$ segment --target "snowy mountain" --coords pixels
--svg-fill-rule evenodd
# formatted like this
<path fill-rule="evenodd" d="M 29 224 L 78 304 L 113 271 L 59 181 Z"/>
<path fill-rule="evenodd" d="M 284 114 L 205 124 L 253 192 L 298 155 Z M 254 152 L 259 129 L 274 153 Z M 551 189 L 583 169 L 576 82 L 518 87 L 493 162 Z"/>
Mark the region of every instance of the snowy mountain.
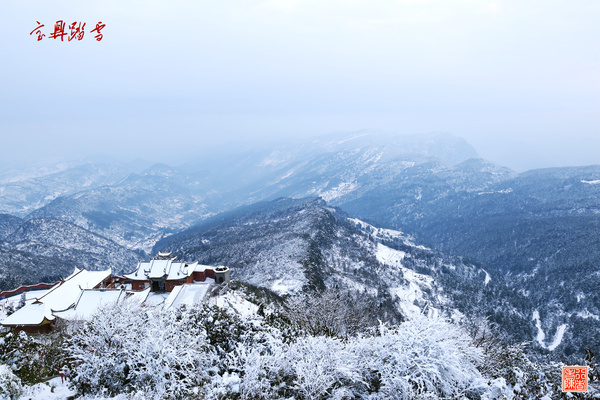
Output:
<path fill-rule="evenodd" d="M 12 233 L 23 223 L 23 219 L 14 216 L 9 214 L 0 214 L 0 240 L 4 239 L 4 238 Z"/>
<path fill-rule="evenodd" d="M 181 240 L 186 234 L 205 227 L 230 214 L 214 215 L 265 200 L 318 196 L 356 218 L 368 222 L 380 232 L 381 227 L 412 233 L 416 241 L 438 252 L 468 257 L 492 278 L 484 290 L 501 304 L 483 308 L 493 321 L 505 326 L 517 323 L 527 328 L 511 332 L 516 339 L 533 340 L 538 349 L 575 355 L 587 344 L 582 332 L 600 327 L 600 300 L 593 294 L 598 284 L 600 213 L 600 167 L 561 168 L 529 171 L 520 174 L 477 158 L 476 152 L 464 141 L 448 135 L 437 134 L 396 137 L 382 132 L 361 131 L 333 135 L 269 147 L 251 147 L 201 153 L 193 160 L 178 167 L 160 164 L 112 183 L 99 179 L 96 184 L 72 186 L 58 197 L 40 201 L 40 193 L 47 193 L 55 184 L 64 189 L 61 174 L 27 180 L 20 195 L 30 200 L 12 208 L 22 210 L 43 204 L 25 217 L 67 221 L 133 250 L 148 253 L 159 240 Z M 342 274 L 335 273 L 326 284 L 351 285 L 375 292 L 378 286 L 368 274 L 377 272 L 377 245 L 349 241 L 367 267 L 359 268 L 334 240 L 323 249 L 312 233 L 303 238 L 302 229 L 317 223 L 322 212 L 313 214 L 313 223 L 291 214 L 287 226 L 280 220 L 273 227 L 248 220 L 247 231 L 239 227 L 239 237 L 233 238 L 228 231 L 219 231 L 203 242 L 185 244 L 185 255 L 234 266 L 238 275 L 254 283 L 249 271 L 259 264 L 269 266 L 269 287 L 282 292 L 320 284 L 316 276 L 325 275 L 337 264 L 351 266 Z M 0 216 L 0 237 L 11 234 L 21 222 L 15 217 Z M 466 309 L 473 298 L 466 289 L 461 309 Z M 312 263 L 324 266 L 311 275 L 304 270 Z M 257 232 L 268 232 L 272 242 L 269 246 Z M 395 247 L 378 239 L 381 245 L 407 252 L 397 242 Z M 356 234 L 351 230 L 337 228 L 341 237 Z M 560 343 L 553 347 L 555 332 L 563 332 Z M 593 336 L 589 345 L 600 343 L 600 337 Z M 255 235 L 261 243 L 252 251 Z M 178 235 L 173 235 L 200 222 L 197 226 Z M 306 256 L 313 253 L 327 263 Z M 166 163 L 179 164 L 175 156 Z M 546 339 L 537 340 L 541 329 Z M 260 231 L 252 231 L 253 225 L 260 226 Z M 361 278 L 354 279 L 354 269 Z"/>
<path fill-rule="evenodd" d="M 32 171 L 28 175 L 20 176 L 16 174 L 5 177 L 6 181 L 0 184 L 0 212 L 8 213 L 22 217 L 34 210 L 47 204 L 56 198 L 78 192 L 83 190 L 90 189 L 105 185 L 113 185 L 131 173 L 119 164 L 97 164 L 87 163 L 80 165 L 70 166 L 63 169 L 58 167 Z"/>
<path fill-rule="evenodd" d="M 283 198 L 247 206 L 209 218 L 195 226 L 158 242 L 153 251 L 172 251 L 182 259 L 199 261 L 211 265 L 225 264 L 232 269 L 232 278 L 270 289 L 280 294 L 294 294 L 336 288 L 364 293 L 376 299 L 379 305 L 407 317 L 422 313 L 437 314 L 443 311 L 446 315 L 459 316 L 454 308 L 466 306 L 464 295 L 483 295 L 497 283 L 491 284 L 489 275 L 483 270 L 456 257 L 448 257 L 414 243 L 411 237 L 398 231 L 379 229 L 349 216 L 340 210 L 329 206 L 321 199 L 312 198 L 295 200 Z"/>
<path fill-rule="evenodd" d="M 51 282 L 67 276 L 76 268 L 84 268 L 90 270 L 101 270 L 112 268 L 115 274 L 130 270 L 137 263 L 139 255 L 118 245 L 112 241 L 88 231 L 78 226 L 62 221 L 46 219 L 32 219 L 24 222 L 9 235 L 0 242 L 0 289 L 7 289 L 16 287 L 21 284 L 45 281 Z"/>
<path fill-rule="evenodd" d="M 303 143 L 288 143 L 269 149 L 250 149 L 242 152 L 208 153 L 199 155 L 194 161 L 179 168 L 158 164 L 138 174 L 132 174 L 117 183 L 66 193 L 29 214 L 28 218 L 50 218 L 64 220 L 81 226 L 130 248 L 147 251 L 161 238 L 185 228 L 210 215 L 262 200 L 284 197 L 320 196 L 336 205 L 354 199 L 404 174 L 407 168 L 431 162 L 447 165 L 476 156 L 475 150 L 463 140 L 444 134 L 395 136 L 379 132 L 362 131 L 325 136 Z"/>
<path fill-rule="evenodd" d="M 49 218 L 67 221 L 109 238 L 126 247 L 143 251 L 149 251 L 154 243 L 165 235 L 185 228 L 208 214 L 202 193 L 203 186 L 202 177 L 186 174 L 175 168 L 158 164 L 139 174 L 132 174 L 115 185 L 101 187 L 58 198 L 47 205 L 31 213 L 28 218 Z"/>
<path fill-rule="evenodd" d="M 538 333 L 530 338 L 537 347 L 566 354 L 580 354 L 585 347 L 598 346 L 600 338 L 596 333 L 600 327 L 600 300 L 595 294 L 600 283 L 600 184 L 600 166 L 534 170 L 503 179 L 476 190 L 451 191 L 441 186 L 429 185 L 429 195 L 413 201 L 403 194 L 405 190 L 382 189 L 354 202 L 341 205 L 349 213 L 385 226 L 406 228 L 422 241 L 441 251 L 466 256 L 481 263 L 488 270 L 505 275 L 508 287 L 525 295 L 514 306 L 535 325 L 539 325 Z"/>
<path fill-rule="evenodd" d="M 229 207 L 282 197 L 294 197 L 319 196 L 333 204 L 340 204 L 352 200 L 405 174 L 406 170 L 417 165 L 434 162 L 444 166 L 450 166 L 477 156 L 475 150 L 463 140 L 446 134 L 435 134 L 398 136 L 372 130 L 322 136 L 303 143 L 289 143 L 266 150 L 249 150 L 236 157 L 223 157 L 217 164 L 211 159 L 200 158 L 195 165 L 210 175 L 218 177 L 218 181 L 225 182 L 227 187 L 219 188 L 223 204 Z M 220 178 L 223 172 L 227 173 L 225 179 Z M 223 207 L 216 209 L 222 211 Z"/>

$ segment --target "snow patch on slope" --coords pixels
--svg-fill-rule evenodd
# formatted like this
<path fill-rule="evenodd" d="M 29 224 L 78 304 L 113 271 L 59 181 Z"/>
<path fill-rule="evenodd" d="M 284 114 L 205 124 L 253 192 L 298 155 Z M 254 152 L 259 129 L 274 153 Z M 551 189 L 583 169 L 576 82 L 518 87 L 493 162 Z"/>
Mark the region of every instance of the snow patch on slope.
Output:
<path fill-rule="evenodd" d="M 258 165 L 260 167 L 276 167 L 284 164 L 289 160 L 289 156 L 280 151 L 275 150 L 266 157 L 261 160 Z"/>
<path fill-rule="evenodd" d="M 258 310 L 259 306 L 247 300 L 239 293 L 235 291 L 228 291 L 227 293 L 209 298 L 207 302 L 210 305 L 215 305 L 222 308 L 229 308 L 233 310 L 244 319 L 254 317 Z"/>
<path fill-rule="evenodd" d="M 488 272 L 487 274 L 487 271 L 483 270 L 483 272 L 484 272 L 486 276 L 485 278 L 484 285 L 487 286 L 487 285 L 491 280 L 491 278 Z"/>
<path fill-rule="evenodd" d="M 359 219 L 355 218 L 349 218 L 347 219 L 357 227 L 367 233 L 379 239 L 401 239 L 405 245 L 413 247 L 418 249 L 423 250 L 429 251 L 430 249 L 424 246 L 420 245 L 415 245 L 413 237 L 403 232 L 395 230 L 390 229 L 378 228 Z"/>
<path fill-rule="evenodd" d="M 547 349 L 551 351 L 555 350 L 561 343 L 568 324 L 562 324 L 558 327 L 551 344 L 547 346 L 544 343 L 545 338 L 546 336 L 542 329 L 541 324 L 539 313 L 536 309 L 533 313 L 532 319 L 535 323 L 538 331 L 536 336 L 536 340 L 541 347 Z"/>
<path fill-rule="evenodd" d="M 487 191 L 479 192 L 476 194 L 480 195 L 491 194 L 497 194 L 495 193 L 502 194 L 506 194 L 514 192 L 512 188 L 507 188 L 509 189 L 505 189 L 497 191 Z"/>
<path fill-rule="evenodd" d="M 303 282 L 299 280 L 289 279 L 278 279 L 272 283 L 270 289 L 280 295 L 283 295 L 300 292 L 303 285 Z"/>
<path fill-rule="evenodd" d="M 400 306 L 401 310 L 406 316 L 413 317 L 424 312 L 414 303 L 427 303 L 426 297 L 423 289 L 432 290 L 434 281 L 432 277 L 417 273 L 412 270 L 402 266 L 402 261 L 406 255 L 406 253 L 388 247 L 382 244 L 377 243 L 376 257 L 379 262 L 385 265 L 400 269 L 402 271 L 406 284 L 402 286 L 394 287 L 390 288 L 390 293 L 395 296 L 400 300 Z M 439 314 L 436 309 L 428 306 L 428 316 L 435 317 Z"/>
<path fill-rule="evenodd" d="M 532 320 L 535 322 L 537 330 L 538 330 L 536 338 L 537 341 L 540 345 L 541 346 L 545 348 L 544 341 L 545 337 L 545 333 L 543 331 L 541 327 L 541 323 L 539 313 L 536 309 L 533 313 Z"/>
<path fill-rule="evenodd" d="M 402 268 L 402 261 L 406 255 L 406 253 L 401 251 L 396 250 L 388 247 L 380 243 L 377 243 L 376 257 L 379 262 L 386 265 L 395 267 Z"/>
<path fill-rule="evenodd" d="M 359 186 L 354 182 L 342 182 L 335 187 L 331 189 L 321 193 L 319 192 L 320 197 L 327 202 L 329 202 L 334 199 L 341 197 L 350 193 L 355 190 Z"/>
<path fill-rule="evenodd" d="M 600 316 L 597 315 L 589 312 L 590 311 L 586 309 L 583 311 L 581 311 L 576 314 L 576 316 L 580 317 L 585 319 L 590 318 L 600 321 Z"/>
<path fill-rule="evenodd" d="M 548 350 L 553 351 L 561 343 L 563 336 L 566 330 L 567 325 L 565 324 L 561 324 L 557 329 L 557 331 L 554 337 L 554 339 L 551 345 L 547 347 Z"/>

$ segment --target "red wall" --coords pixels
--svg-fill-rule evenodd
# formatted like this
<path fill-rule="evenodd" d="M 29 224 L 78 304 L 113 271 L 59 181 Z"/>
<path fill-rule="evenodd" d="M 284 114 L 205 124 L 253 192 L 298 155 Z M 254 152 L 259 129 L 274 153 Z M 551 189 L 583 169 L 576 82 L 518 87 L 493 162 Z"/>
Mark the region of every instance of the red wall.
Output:
<path fill-rule="evenodd" d="M 46 283 L 41 283 L 34 285 L 28 285 L 20 286 L 19 288 L 9 291 L 0 292 L 0 298 L 4 298 L 6 296 L 11 296 L 17 294 L 24 291 L 50 288 L 61 282 L 57 282 L 52 284 Z"/>
<path fill-rule="evenodd" d="M 144 290 L 144 284 L 149 282 L 147 281 L 132 281 L 132 290 Z"/>
<path fill-rule="evenodd" d="M 181 279 L 183 280 L 171 281 L 166 281 L 165 284 L 165 289 L 167 292 L 171 292 L 175 286 L 183 285 L 185 282 L 185 280 Z"/>
<path fill-rule="evenodd" d="M 208 276 L 209 279 L 210 278 L 215 279 L 215 273 L 213 269 L 208 268 L 203 271 L 194 271 L 193 276 L 193 280 L 197 282 L 204 282 Z"/>
<path fill-rule="evenodd" d="M 204 271 L 194 271 L 193 276 L 193 280 L 197 282 L 204 282 L 206 278 L 206 275 Z"/>
<path fill-rule="evenodd" d="M 36 326 L 12 326 L 10 327 L 13 332 L 17 333 L 21 331 L 24 331 L 29 334 L 45 333 L 49 333 L 50 332 L 52 328 L 52 324 L 51 323 L 47 323 L 42 325 Z"/>

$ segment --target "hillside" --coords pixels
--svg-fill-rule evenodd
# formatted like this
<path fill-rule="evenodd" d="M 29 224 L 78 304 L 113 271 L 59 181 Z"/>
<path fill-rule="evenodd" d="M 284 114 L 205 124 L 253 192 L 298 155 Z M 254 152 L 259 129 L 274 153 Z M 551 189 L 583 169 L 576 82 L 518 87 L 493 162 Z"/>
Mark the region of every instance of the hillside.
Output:
<path fill-rule="evenodd" d="M 159 164 L 111 184 L 60 196 L 29 214 L 26 218 L 56 219 L 74 224 L 132 250 L 148 254 L 159 240 L 162 246 L 182 239 L 181 254 L 213 263 L 231 264 L 237 274 L 254 283 L 260 280 L 251 273 L 253 268 L 268 276 L 268 284 L 282 292 L 331 284 L 377 291 L 377 284 L 376 247 L 356 240 L 354 231 L 335 225 L 345 218 L 327 217 L 325 211 L 310 213 L 311 221 L 293 213 L 271 225 L 249 218 L 247 227 L 236 226 L 237 233 L 221 229 L 210 231 L 208 227 L 231 214 L 220 214 L 244 205 L 286 197 L 293 198 L 316 197 L 373 226 L 408 232 L 433 252 L 467 258 L 492 277 L 489 296 L 500 296 L 486 311 L 495 321 L 509 327 L 514 317 L 526 322 L 527 329 L 522 333 L 513 328 L 511 334 L 527 341 L 538 337 L 537 323 L 547 339 L 534 341 L 539 350 L 576 354 L 587 345 L 600 347 L 600 337 L 584 338 L 582 333 L 600 325 L 600 301 L 594 293 L 598 283 L 600 215 L 600 166 L 534 170 L 520 174 L 478 158 L 476 152 L 464 140 L 441 134 L 395 136 L 372 130 L 329 135 L 296 143 L 206 152 L 179 167 Z M 20 221 L 3 216 L 0 220 L 0 234 L 9 234 Z M 317 226 L 338 231 L 339 239 L 322 242 Z M 321 282 L 317 277 L 329 274 L 338 265 L 344 272 Z M 202 232 L 203 241 L 185 237 L 192 232 Z M 53 254 L 48 250 L 35 249 L 39 254 Z M 339 238 L 350 237 L 343 247 Z M 259 211 L 259 204 L 246 209 Z"/>
<path fill-rule="evenodd" d="M 541 318 L 541 330 L 548 339 L 536 340 L 536 345 L 542 348 L 552 347 L 553 337 L 566 339 L 558 349 L 566 354 L 580 353 L 584 347 L 600 346 L 600 337 L 596 333 L 600 327 L 600 299 L 596 294 L 600 281 L 600 184 L 600 166 L 560 168 L 529 171 L 490 185 L 486 188 L 474 191 L 451 192 L 433 189 L 428 204 L 420 203 L 426 198 L 404 202 L 392 193 L 403 192 L 389 187 L 369 194 L 362 199 L 342 205 L 345 210 L 367 220 L 390 227 L 405 227 L 422 241 L 439 250 L 468 257 L 507 277 L 506 281 L 510 288 L 523 294 L 532 308 L 519 307 L 537 324 L 536 314 Z"/>
<path fill-rule="evenodd" d="M 216 213 L 230 210 L 241 205 L 282 197 L 320 196 L 327 201 L 336 204 L 358 198 L 365 193 L 391 181 L 399 179 L 412 167 L 428 163 L 438 163 L 441 168 L 476 156 L 474 149 L 463 140 L 449 135 L 439 134 L 396 136 L 379 132 L 362 131 L 350 133 L 328 135 L 302 143 L 285 143 L 273 148 L 251 148 L 238 152 L 225 148 L 222 153 L 200 153 L 196 159 L 180 167 L 158 164 L 138 174 L 132 174 L 117 183 L 93 188 L 82 187 L 77 193 L 66 193 L 29 214 L 27 218 L 53 218 L 70 222 L 112 239 L 123 246 L 147 252 L 161 238 L 191 226 L 198 221 Z M 174 157 L 172 165 L 179 161 Z"/>
<path fill-rule="evenodd" d="M 8 213 L 22 217 L 34 210 L 47 204 L 57 197 L 69 195 L 78 192 L 102 186 L 115 184 L 127 176 L 130 172 L 121 165 L 113 163 L 87 163 L 71 166 L 57 172 L 53 169 L 47 172 L 44 168 L 29 172 L 32 176 L 25 175 L 21 176 L 15 173 L 11 174 L 11 178 L 5 177 L 6 181 L 0 184 L 0 212 Z"/>
<path fill-rule="evenodd" d="M 365 293 L 377 299 L 379 304 L 408 316 L 425 312 L 431 314 L 441 313 L 458 318 L 457 309 L 468 313 L 488 311 L 506 314 L 495 300 L 489 302 L 489 307 L 480 309 L 469 301 L 475 296 L 488 297 L 494 292 L 501 293 L 501 281 L 491 277 L 486 271 L 457 257 L 449 257 L 414 243 L 411 237 L 398 231 L 382 230 L 350 217 L 340 210 L 327 205 L 323 200 L 314 198 L 292 200 L 283 198 L 243 207 L 208 219 L 189 229 L 158 242 L 153 251 L 172 251 L 180 258 L 212 265 L 228 265 L 232 271 L 232 278 L 270 289 L 281 294 L 293 294 L 335 288 Z"/>
<path fill-rule="evenodd" d="M 4 238 L 12 233 L 23 223 L 23 219 L 9 214 L 0 214 L 0 240 L 4 239 Z"/>
<path fill-rule="evenodd" d="M 139 255 L 118 245 L 114 242 L 75 225 L 62 221 L 46 219 L 33 219 L 24 222 L 11 234 L 5 237 L 0 244 L 0 289 L 8 289 L 16 287 L 21 284 L 34 283 L 42 281 L 56 281 L 71 274 L 74 268 L 84 268 L 90 270 L 100 270 L 112 268 L 115 273 L 120 273 L 131 270 L 137 263 Z"/>
<path fill-rule="evenodd" d="M 184 173 L 175 168 L 157 164 L 140 174 L 132 174 L 117 184 L 84 191 L 68 196 L 64 196 L 29 214 L 28 218 L 45 218 L 58 219 L 75 224 L 102 236 L 108 237 L 121 245 L 134 250 L 149 251 L 154 243 L 166 234 L 175 232 L 187 227 L 197 220 L 205 217 L 208 212 L 201 193 L 203 189 L 202 178 Z"/>

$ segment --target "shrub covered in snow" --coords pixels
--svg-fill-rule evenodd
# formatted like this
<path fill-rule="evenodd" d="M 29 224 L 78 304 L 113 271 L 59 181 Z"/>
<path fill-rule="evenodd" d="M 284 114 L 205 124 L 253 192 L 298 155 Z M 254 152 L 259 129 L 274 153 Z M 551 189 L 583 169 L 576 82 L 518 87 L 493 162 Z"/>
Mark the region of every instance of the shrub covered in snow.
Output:
<path fill-rule="evenodd" d="M 8 366 L 0 364 L 0 400 L 11 400 L 16 399 L 20 396 L 22 392 L 22 388 L 20 379 L 16 376 Z"/>
<path fill-rule="evenodd" d="M 462 330 L 446 322 L 419 317 L 391 329 L 381 326 L 381 335 L 374 338 L 361 338 L 356 344 L 355 350 L 365 371 L 380 377 L 374 389 L 379 386 L 377 398 L 385 399 L 394 398 L 404 399 L 419 398 L 460 398 L 482 390 L 481 383 L 481 375 L 477 369 L 477 364 L 482 356 L 481 351 L 471 346 L 469 337 Z"/>
<path fill-rule="evenodd" d="M 215 351 L 208 346 L 204 327 L 197 326 L 190 313 L 163 313 L 158 310 L 149 310 L 133 304 L 126 303 L 101 309 L 93 320 L 85 325 L 73 337 L 70 349 L 77 362 L 76 373 L 73 383 L 79 393 L 105 393 L 110 395 L 147 391 L 160 398 L 192 398 L 199 394 L 203 385 L 209 378 L 209 373 L 215 362 Z"/>
<path fill-rule="evenodd" d="M 77 362 L 73 385 L 79 394 L 174 399 L 184 398 L 260 400 L 273 399 L 301 400 L 348 399 L 498 399 L 537 398 L 549 394 L 542 371 L 540 377 L 534 374 L 535 368 L 518 348 L 501 347 L 494 351 L 459 327 L 444 321 L 419 316 L 400 325 L 388 327 L 382 324 L 376 330 L 348 335 L 346 330 L 317 335 L 308 334 L 304 329 L 287 331 L 260 321 L 246 321 L 222 308 L 199 306 L 169 311 L 149 309 L 125 303 L 100 310 L 93 319 L 73 335 L 69 349 Z M 282 325 L 295 323 L 287 319 Z"/>
<path fill-rule="evenodd" d="M 443 322 L 423 318 L 407 322 L 394 329 L 388 329 L 382 326 L 378 336 L 353 337 L 345 341 L 321 336 L 304 336 L 291 343 L 276 340 L 249 350 L 245 355 L 241 388 L 241 399 L 260 399 L 287 398 L 308 400 L 346 398 L 382 399 L 445 398 L 461 398 L 472 394 L 474 399 L 487 389 L 476 366 L 482 356 L 481 351 L 471 346 L 469 336 L 457 328 Z"/>
<path fill-rule="evenodd" d="M 344 338 L 363 332 L 370 327 L 377 325 L 376 306 L 371 298 L 355 293 L 344 292 L 339 290 L 332 289 L 319 293 L 312 293 L 290 298 L 285 302 L 283 316 L 296 328 L 310 335 L 317 336 L 322 335 L 331 337 Z"/>
<path fill-rule="evenodd" d="M 483 357 L 478 365 L 479 370 L 488 381 L 489 389 L 483 399 L 487 400 L 498 399 L 537 399 L 552 393 L 561 393 L 561 365 L 556 363 L 540 362 L 532 362 L 525 353 L 527 343 L 515 344 L 510 344 L 497 333 L 487 319 L 475 319 L 470 322 L 472 339 L 472 344 L 483 352 Z"/>
<path fill-rule="evenodd" d="M 8 365 L 17 376 L 25 383 L 32 384 L 40 381 L 40 375 L 43 375 L 43 350 L 41 344 L 22 331 L 18 333 L 10 332 L 0 339 L 0 363 Z"/>
<path fill-rule="evenodd" d="M 64 340 L 66 337 L 61 329 L 60 328 L 48 335 L 39 335 L 36 337 L 28 335 L 23 331 L 18 333 L 10 332 L 0 338 L 0 363 L 9 366 L 17 377 L 25 384 L 31 385 L 45 380 L 56 375 L 57 368 L 65 364 L 66 354 L 64 347 Z"/>

